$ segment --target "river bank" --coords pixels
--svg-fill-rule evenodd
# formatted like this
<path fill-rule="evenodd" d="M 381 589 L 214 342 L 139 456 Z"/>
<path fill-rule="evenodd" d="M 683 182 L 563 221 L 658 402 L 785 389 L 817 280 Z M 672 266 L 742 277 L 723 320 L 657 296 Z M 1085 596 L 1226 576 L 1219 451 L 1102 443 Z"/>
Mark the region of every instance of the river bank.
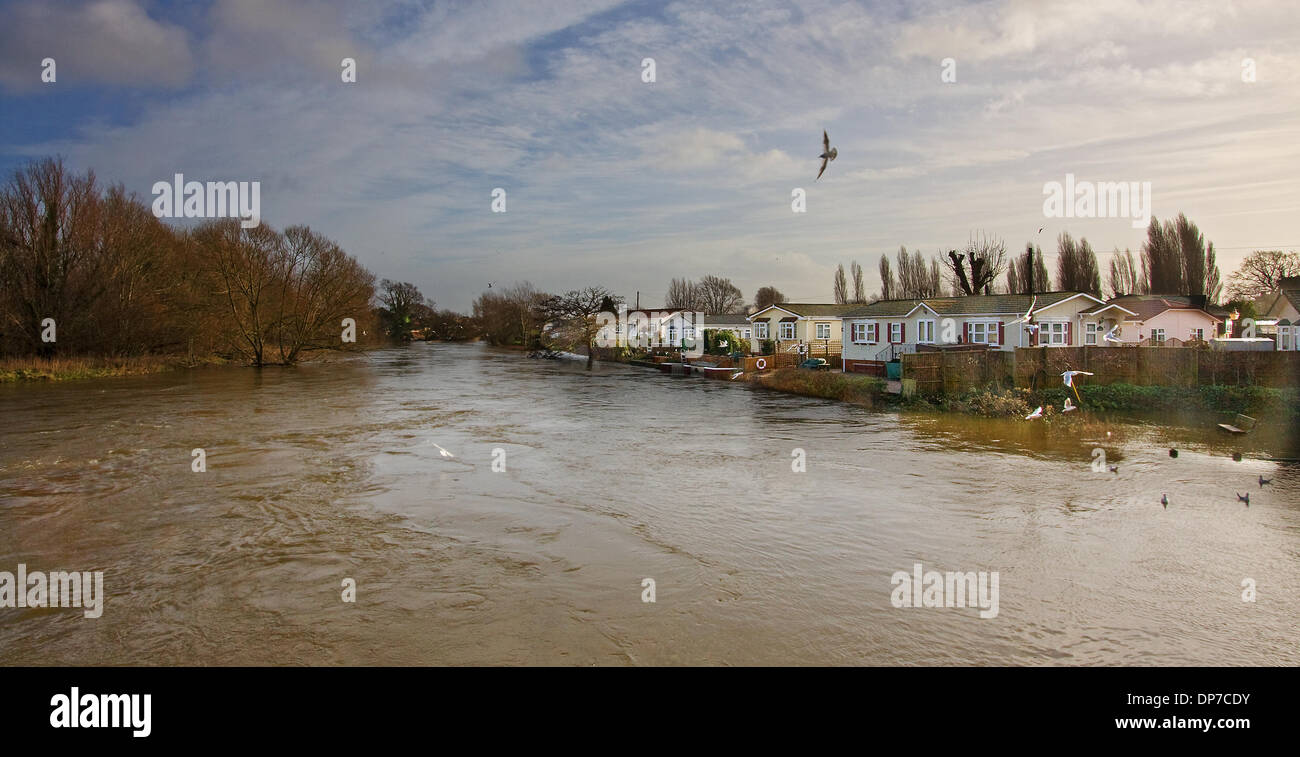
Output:
<path fill-rule="evenodd" d="M 165 354 L 124 357 L 94 356 L 80 356 L 45 358 L 33 356 L 0 358 L 0 383 L 41 382 L 56 382 L 147 375 L 200 368 L 223 367 L 252 367 L 245 364 L 215 356 L 193 358 L 185 354 Z M 319 363 L 352 358 L 365 351 L 330 351 L 311 353 L 297 362 L 301 363 Z"/>

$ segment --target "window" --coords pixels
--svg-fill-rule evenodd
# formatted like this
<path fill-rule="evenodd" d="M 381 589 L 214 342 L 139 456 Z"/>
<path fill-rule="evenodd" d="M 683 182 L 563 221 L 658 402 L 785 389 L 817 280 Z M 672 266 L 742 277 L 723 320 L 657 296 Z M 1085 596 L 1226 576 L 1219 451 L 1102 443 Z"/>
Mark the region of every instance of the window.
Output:
<path fill-rule="evenodd" d="M 862 343 L 866 341 L 867 337 L 867 324 L 861 323 L 853 323 L 851 326 L 851 341 L 855 343 Z"/>
<path fill-rule="evenodd" d="M 974 343 L 984 344 L 988 342 L 986 328 L 986 324 L 982 322 L 974 322 L 970 324 L 971 340 Z"/>
<path fill-rule="evenodd" d="M 1039 335 L 1039 346 L 1067 346 L 1067 328 L 1068 324 L 1060 322 L 1041 323 Z"/>
<path fill-rule="evenodd" d="M 742 338 L 747 340 L 751 338 L 751 330 L 747 328 L 741 330 Z"/>
<path fill-rule="evenodd" d="M 1165 331 L 1162 327 L 1161 329 L 1152 329 L 1151 334 L 1151 342 L 1155 345 L 1162 345 L 1165 340 Z"/>
<path fill-rule="evenodd" d="M 1204 341 L 1204 329 L 1198 328 L 1193 330 L 1193 338 L 1197 341 Z"/>
<path fill-rule="evenodd" d="M 1097 340 L 1098 324 L 1094 323 L 1085 323 L 1085 345 L 1093 345 L 1097 344 Z"/>
<path fill-rule="evenodd" d="M 791 340 L 795 339 L 795 331 L 796 323 L 792 321 L 780 322 L 780 340 Z"/>
<path fill-rule="evenodd" d="M 769 325 L 767 321 L 759 321 L 754 323 L 755 337 L 759 339 L 769 339 Z"/>
<path fill-rule="evenodd" d="M 935 321 L 931 319 L 929 320 L 918 320 L 918 326 L 917 343 L 933 343 L 934 339 Z"/>
<path fill-rule="evenodd" d="M 900 343 L 903 341 L 902 334 L 902 323 L 889 323 L 889 337 L 890 343 Z"/>
<path fill-rule="evenodd" d="M 830 339 L 831 331 L 831 325 L 828 323 L 816 323 L 816 339 Z"/>
<path fill-rule="evenodd" d="M 1293 331 L 1293 327 L 1287 326 L 1278 326 L 1278 332 L 1277 349 L 1280 351 L 1291 351 L 1293 345 L 1292 341 Z M 1295 328 L 1296 336 L 1300 337 L 1300 327 Z M 1298 337 L 1297 341 L 1300 341 Z"/>

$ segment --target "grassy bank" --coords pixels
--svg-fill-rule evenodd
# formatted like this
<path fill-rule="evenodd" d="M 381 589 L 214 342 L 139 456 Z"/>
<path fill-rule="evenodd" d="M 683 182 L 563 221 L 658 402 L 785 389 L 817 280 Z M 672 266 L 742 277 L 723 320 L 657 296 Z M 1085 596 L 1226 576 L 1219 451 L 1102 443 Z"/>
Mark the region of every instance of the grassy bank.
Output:
<path fill-rule="evenodd" d="M 83 356 L 46 358 L 34 357 L 14 357 L 0 359 L 0 382 L 39 381 L 55 381 L 151 374 L 187 367 L 184 358 L 172 356 L 150 356 L 115 358 Z"/>
<path fill-rule="evenodd" d="M 885 382 L 879 378 L 829 371 L 814 371 L 795 368 L 781 368 L 770 372 L 756 374 L 750 379 L 752 383 L 762 387 L 804 396 L 842 401 L 866 407 L 876 407 L 885 393 Z"/>
<path fill-rule="evenodd" d="M 1241 413 L 1278 422 L 1300 423 L 1300 390 L 1251 386 L 1206 386 L 1192 387 L 1138 386 L 1125 384 L 1085 385 L 1079 388 L 1080 400 L 1074 402 L 1089 411 L 1146 416 L 1217 416 Z M 1068 396 L 1074 397 L 1062 386 L 1034 392 L 1027 389 L 981 389 L 950 397 L 913 397 L 898 401 L 901 405 L 913 408 L 965 413 L 990 417 L 1024 415 L 1041 405 L 1046 416 L 1058 415 Z"/>

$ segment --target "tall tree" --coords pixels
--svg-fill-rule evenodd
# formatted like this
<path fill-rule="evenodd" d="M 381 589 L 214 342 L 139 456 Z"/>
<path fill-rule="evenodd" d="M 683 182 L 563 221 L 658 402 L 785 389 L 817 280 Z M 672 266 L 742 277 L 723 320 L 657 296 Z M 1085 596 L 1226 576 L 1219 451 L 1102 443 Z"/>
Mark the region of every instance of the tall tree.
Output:
<path fill-rule="evenodd" d="M 842 262 L 837 267 L 834 277 L 833 288 L 834 304 L 844 304 L 848 302 L 847 280 Z"/>
<path fill-rule="evenodd" d="M 1060 290 L 1086 292 L 1100 297 L 1101 289 L 1100 268 L 1095 254 L 1085 237 L 1076 242 L 1068 232 L 1062 232 L 1058 238 L 1057 285 Z"/>
<path fill-rule="evenodd" d="M 1109 267 L 1108 285 L 1111 297 L 1142 293 L 1141 276 L 1131 250 L 1126 249 L 1121 253 L 1116 246 Z"/>
<path fill-rule="evenodd" d="M 1242 299 L 1254 299 L 1264 294 L 1275 291 L 1280 287 L 1282 279 L 1300 275 L 1300 253 L 1277 250 L 1256 250 L 1246 256 L 1239 267 L 1228 278 L 1228 289 L 1231 296 Z"/>
<path fill-rule="evenodd" d="M 755 296 L 754 304 L 757 310 L 761 310 L 775 304 L 778 305 L 787 301 L 785 297 L 775 286 L 765 286 L 758 289 Z"/>
<path fill-rule="evenodd" d="M 1183 268 L 1183 259 L 1180 249 L 1177 232 L 1172 221 L 1163 224 L 1153 216 L 1148 227 L 1147 238 L 1142 250 L 1142 287 L 1145 292 L 1155 294 L 1185 294 Z"/>
<path fill-rule="evenodd" d="M 733 285 L 730 279 L 711 275 L 707 275 L 701 279 L 697 287 L 699 310 L 709 313 L 718 314 L 731 313 L 741 308 L 744 302 L 743 294 L 740 289 Z"/>
<path fill-rule="evenodd" d="M 409 282 L 400 282 L 384 279 L 381 283 L 381 290 L 378 296 L 380 302 L 386 333 L 394 340 L 405 342 L 411 340 L 411 330 L 419 326 L 416 320 L 423 307 L 431 308 L 434 303 L 428 302 L 417 286 Z"/>
<path fill-rule="evenodd" d="M 1010 294 L 1025 294 L 1052 291 L 1053 285 L 1045 263 L 1041 248 L 1028 242 L 1024 252 L 1014 258 L 1008 266 L 1007 287 Z"/>
<path fill-rule="evenodd" d="M 881 280 L 881 289 L 880 296 L 882 300 L 887 300 L 898 299 L 898 286 L 891 268 L 890 261 L 888 255 L 882 253 L 879 263 L 879 273 Z"/>
<path fill-rule="evenodd" d="M 864 282 L 863 269 L 856 260 L 851 262 L 851 274 L 853 289 L 852 303 L 863 304 L 867 302 L 864 286 Z"/>

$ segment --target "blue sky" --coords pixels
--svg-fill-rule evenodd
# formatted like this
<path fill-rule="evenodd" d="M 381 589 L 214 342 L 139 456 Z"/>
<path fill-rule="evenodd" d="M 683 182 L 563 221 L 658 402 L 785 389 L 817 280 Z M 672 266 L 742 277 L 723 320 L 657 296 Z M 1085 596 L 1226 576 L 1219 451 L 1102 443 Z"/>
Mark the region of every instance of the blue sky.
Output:
<path fill-rule="evenodd" d="M 1052 254 L 1059 231 L 1086 237 L 1100 251 L 1140 246 L 1143 234 L 1123 218 L 1044 219 L 1043 184 L 1052 180 L 1151 181 L 1154 213 L 1163 219 L 1184 211 L 1216 245 L 1225 277 L 1250 248 L 1300 245 L 1300 40 L 1292 3 L 1207 0 L 928 3 L 764 2 L 619 3 L 615 0 L 355 3 L 331 0 L 218 0 L 172 3 L 137 0 L 0 2 L 0 171 L 53 153 L 149 199 L 152 184 L 180 172 L 190 180 L 260 180 L 263 221 L 279 227 L 303 222 L 337 240 L 379 276 L 413 281 L 440 305 L 464 311 L 489 282 L 527 281 L 551 291 L 597 284 L 656 305 L 673 276 L 728 275 L 746 293 L 772 283 L 796 300 L 829 300 L 834 265 L 859 260 L 874 290 L 877 259 L 903 245 L 929 253 L 962 245 L 975 230 L 1002 237 L 1013 251 L 1035 238 Z M 816 183 L 821 129 L 827 128 L 840 156 Z M 358 82 L 339 81 L 344 56 L 358 60 Z M 57 60 L 58 82 L 40 82 L 40 60 Z M 791 213 L 791 190 L 806 189 L 808 213 Z M 507 213 L 490 212 L 494 187 L 507 190 Z M 655 58 L 657 82 L 641 82 L 641 60 Z M 940 81 L 942 59 L 956 60 L 956 82 Z M 1241 81 L 1244 58 L 1255 60 L 1256 82 Z"/>

